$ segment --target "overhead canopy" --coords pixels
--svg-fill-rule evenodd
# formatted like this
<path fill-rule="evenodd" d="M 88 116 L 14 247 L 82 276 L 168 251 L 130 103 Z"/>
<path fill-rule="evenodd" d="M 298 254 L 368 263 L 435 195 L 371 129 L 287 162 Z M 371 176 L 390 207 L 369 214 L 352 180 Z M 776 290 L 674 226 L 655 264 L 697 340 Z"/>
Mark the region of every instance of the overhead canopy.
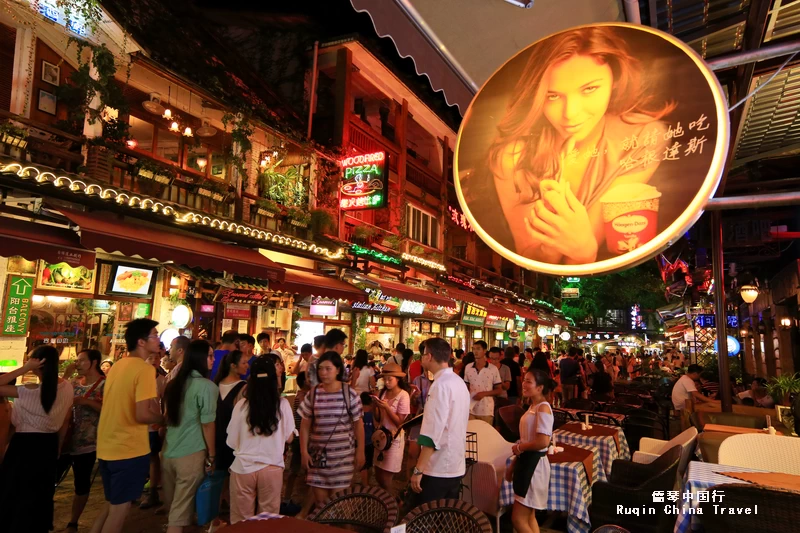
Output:
<path fill-rule="evenodd" d="M 455 302 L 450 298 L 444 297 L 423 289 L 410 286 L 397 282 L 381 279 L 376 281 L 380 284 L 381 290 L 384 294 L 401 299 L 409 300 L 428 304 L 436 306 L 449 307 L 454 307 Z"/>
<path fill-rule="evenodd" d="M 512 320 L 515 318 L 513 312 L 497 304 L 490 302 L 487 306 L 487 311 L 489 315 L 510 320 Z"/>
<path fill-rule="evenodd" d="M 531 9 L 522 9 L 501 0 L 468 1 L 460 0 L 349 0 L 356 11 L 369 13 L 379 36 L 391 38 L 401 56 L 413 58 L 418 74 L 427 75 L 434 90 L 443 91 L 449 105 L 458 105 L 460 112 L 464 114 L 474 94 L 487 78 L 509 58 L 528 45 L 550 34 L 578 25 L 600 22 L 623 21 L 624 17 L 619 0 L 570 0 L 567 14 L 563 2 L 534 1 Z"/>
<path fill-rule="evenodd" d="M 356 301 L 369 301 L 366 293 L 341 280 L 331 277 L 295 269 L 286 269 L 285 280 L 281 283 L 272 284 L 273 289 L 310 296 L 319 296 Z"/>
<path fill-rule="evenodd" d="M 447 295 L 453 299 L 487 308 L 491 303 L 489 299 L 470 292 L 450 287 L 446 287 Z"/>
<path fill-rule="evenodd" d="M 237 275 L 281 282 L 285 279 L 285 269 L 255 250 L 224 243 L 193 237 L 122 220 L 112 213 L 96 212 L 88 213 L 58 208 L 67 218 L 79 227 L 80 241 L 83 246 L 92 250 L 101 249 L 108 253 L 119 252 L 128 256 L 135 256 Z"/>
<path fill-rule="evenodd" d="M 95 266 L 95 253 L 81 246 L 80 240 L 75 232 L 49 225 L 3 217 L 0 221 L 0 235 L 3 241 L 4 255 L 18 255 L 30 261 L 43 260 L 50 264 L 66 263 L 73 267 L 82 266 L 92 270 Z"/>
<path fill-rule="evenodd" d="M 509 304 L 505 306 L 517 315 L 523 318 L 535 321 L 538 319 L 538 315 L 534 311 L 518 305 Z"/>

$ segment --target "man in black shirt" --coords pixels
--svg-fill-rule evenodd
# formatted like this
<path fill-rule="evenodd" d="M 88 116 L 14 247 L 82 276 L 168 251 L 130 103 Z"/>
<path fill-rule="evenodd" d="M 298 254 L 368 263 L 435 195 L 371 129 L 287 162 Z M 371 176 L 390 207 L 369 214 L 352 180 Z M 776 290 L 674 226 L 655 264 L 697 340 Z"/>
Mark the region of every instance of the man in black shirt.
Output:
<path fill-rule="evenodd" d="M 513 404 L 516 404 L 520 395 L 522 375 L 520 364 L 513 360 L 517 352 L 513 347 L 506 347 L 504 354 L 504 358 L 501 362 L 501 364 L 509 368 L 511 375 L 511 383 L 507 392 L 509 401 Z"/>
<path fill-rule="evenodd" d="M 577 360 L 578 356 L 582 354 L 582 350 L 576 347 L 571 347 L 567 356 L 562 359 L 559 364 L 560 375 L 563 393 L 564 403 L 577 396 L 577 388 L 580 378 L 580 366 Z"/>

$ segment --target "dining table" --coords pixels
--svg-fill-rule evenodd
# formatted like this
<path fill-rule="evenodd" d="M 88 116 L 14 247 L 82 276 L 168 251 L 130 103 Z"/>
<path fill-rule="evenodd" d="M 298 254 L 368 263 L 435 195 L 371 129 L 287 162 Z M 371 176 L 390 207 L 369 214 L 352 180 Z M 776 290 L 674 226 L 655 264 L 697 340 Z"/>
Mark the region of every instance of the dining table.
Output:
<path fill-rule="evenodd" d="M 592 530 L 589 518 L 589 507 L 591 503 L 592 486 L 595 482 L 607 480 L 600 458 L 599 450 L 590 446 L 558 444 L 558 448 L 564 448 L 560 452 L 547 456 L 550 463 L 550 482 L 548 490 L 548 499 L 546 509 L 552 511 L 562 511 L 567 513 L 567 532 L 572 533 L 588 533 Z M 504 507 L 514 503 L 513 483 L 504 480 L 500 492 L 500 506 Z M 513 457 L 508 457 L 506 469 L 510 466 Z"/>
<path fill-rule="evenodd" d="M 570 422 L 562 426 L 553 433 L 557 443 L 586 446 L 598 449 L 600 457 L 606 476 L 610 476 L 613 462 L 618 459 L 630 460 L 631 454 L 627 440 L 621 427 L 596 424 L 583 428 L 581 422 Z"/>
<path fill-rule="evenodd" d="M 621 424 L 625 419 L 627 415 L 619 413 L 611 413 L 599 411 L 594 412 L 594 414 L 605 416 L 612 418 L 616 420 Z M 565 411 L 571 414 L 578 422 L 582 421 L 577 414 L 583 412 L 584 413 L 588 411 L 584 410 L 566 408 L 561 408 L 561 410 Z"/>
<path fill-rule="evenodd" d="M 225 533 L 263 533 L 268 530 L 271 533 L 340 533 L 345 530 L 331 526 L 287 516 L 271 513 L 262 513 L 224 528 Z M 269 521 L 268 527 L 262 522 Z"/>

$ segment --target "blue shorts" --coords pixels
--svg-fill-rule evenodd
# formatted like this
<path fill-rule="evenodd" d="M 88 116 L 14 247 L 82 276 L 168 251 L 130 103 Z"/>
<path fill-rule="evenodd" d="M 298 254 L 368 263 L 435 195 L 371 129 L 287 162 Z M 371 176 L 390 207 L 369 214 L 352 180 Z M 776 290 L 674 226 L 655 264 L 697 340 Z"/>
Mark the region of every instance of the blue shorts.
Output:
<path fill-rule="evenodd" d="M 99 460 L 100 467 L 103 483 L 105 498 L 111 505 L 119 505 L 133 501 L 140 497 L 149 472 L 150 462 L 149 454 L 129 459 L 109 461 Z"/>
<path fill-rule="evenodd" d="M 149 437 L 149 441 L 151 453 L 157 455 L 161 452 L 162 448 L 162 440 L 158 432 L 159 431 L 149 431 L 148 433 Z"/>

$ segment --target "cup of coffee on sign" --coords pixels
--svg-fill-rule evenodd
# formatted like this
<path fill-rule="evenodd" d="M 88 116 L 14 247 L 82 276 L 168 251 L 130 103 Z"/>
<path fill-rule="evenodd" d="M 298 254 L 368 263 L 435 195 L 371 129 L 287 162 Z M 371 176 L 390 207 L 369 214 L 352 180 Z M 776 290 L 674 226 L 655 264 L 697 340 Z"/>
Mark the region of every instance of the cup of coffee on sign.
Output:
<path fill-rule="evenodd" d="M 659 203 L 661 194 L 655 187 L 645 184 L 623 184 L 613 187 L 600 198 L 604 223 L 607 249 L 613 254 L 622 254 L 632 251 L 653 239 L 657 235 Z"/>

